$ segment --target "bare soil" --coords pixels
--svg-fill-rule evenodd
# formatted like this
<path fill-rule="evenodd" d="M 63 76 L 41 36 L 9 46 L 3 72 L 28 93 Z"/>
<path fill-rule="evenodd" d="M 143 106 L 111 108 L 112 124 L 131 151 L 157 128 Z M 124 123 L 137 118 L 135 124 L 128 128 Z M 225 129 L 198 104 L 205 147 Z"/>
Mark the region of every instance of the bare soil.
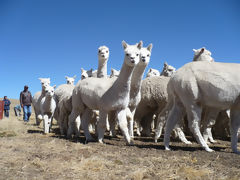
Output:
<path fill-rule="evenodd" d="M 53 126 L 52 133 L 45 135 L 42 130 L 42 126 L 34 126 L 34 116 L 33 114 L 29 123 L 24 123 L 21 117 L 15 117 L 12 110 L 9 119 L 0 120 L 0 179 L 97 179 L 186 179 L 240 179 L 240 156 L 232 153 L 229 139 L 223 140 L 218 139 L 218 143 L 209 146 L 216 151 L 212 153 L 205 152 L 191 137 L 187 138 L 194 143 L 191 145 L 186 145 L 172 138 L 172 151 L 165 151 L 162 143 L 163 139 L 161 138 L 158 143 L 154 143 L 152 137 L 135 137 L 135 146 L 126 146 L 123 138 L 120 134 L 117 138 L 112 138 L 106 134 L 105 139 L 105 144 L 93 143 L 84 144 L 85 139 L 83 135 L 79 138 L 69 140 L 59 135 L 59 130 L 55 121 Z"/>

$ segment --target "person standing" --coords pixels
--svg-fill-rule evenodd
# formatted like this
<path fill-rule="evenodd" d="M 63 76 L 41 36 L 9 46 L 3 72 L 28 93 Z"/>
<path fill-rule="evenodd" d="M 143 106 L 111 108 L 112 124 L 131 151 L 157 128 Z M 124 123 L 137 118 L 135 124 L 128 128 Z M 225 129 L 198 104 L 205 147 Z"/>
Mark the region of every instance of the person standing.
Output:
<path fill-rule="evenodd" d="M 29 122 L 29 119 L 31 115 L 31 110 L 32 96 L 30 91 L 28 91 L 28 86 L 26 85 L 25 84 L 24 89 L 20 94 L 20 104 L 23 109 L 23 118 L 24 122 Z"/>
<path fill-rule="evenodd" d="M 4 116 L 8 118 L 9 116 L 10 104 L 11 104 L 10 100 L 7 99 L 7 95 L 6 97 L 5 95 L 3 100 L 4 102 Z"/>

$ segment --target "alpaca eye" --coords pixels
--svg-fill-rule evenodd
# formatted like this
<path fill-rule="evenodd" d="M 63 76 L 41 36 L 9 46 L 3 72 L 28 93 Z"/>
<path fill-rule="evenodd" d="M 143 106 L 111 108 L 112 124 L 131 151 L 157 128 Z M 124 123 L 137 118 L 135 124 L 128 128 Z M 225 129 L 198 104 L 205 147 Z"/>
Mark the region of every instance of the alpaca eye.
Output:
<path fill-rule="evenodd" d="M 99 50 L 98 52 L 100 53 L 102 51 Z"/>
<path fill-rule="evenodd" d="M 148 53 L 147 57 L 151 56 L 149 55 Z"/>
<path fill-rule="evenodd" d="M 126 55 L 127 56 L 129 56 L 128 52 Z"/>
<path fill-rule="evenodd" d="M 108 51 L 105 52 L 108 53 Z"/>
<path fill-rule="evenodd" d="M 139 54 L 136 54 L 136 56 L 139 56 Z"/>

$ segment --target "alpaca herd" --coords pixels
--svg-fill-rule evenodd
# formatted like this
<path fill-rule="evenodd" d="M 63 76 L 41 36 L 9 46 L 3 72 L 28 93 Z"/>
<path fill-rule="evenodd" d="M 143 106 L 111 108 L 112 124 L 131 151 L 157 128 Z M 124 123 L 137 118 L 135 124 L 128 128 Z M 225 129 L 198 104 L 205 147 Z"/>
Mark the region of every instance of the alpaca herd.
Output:
<path fill-rule="evenodd" d="M 111 136 L 116 136 L 116 127 L 119 127 L 128 145 L 133 145 L 134 135 L 134 130 L 136 127 L 136 135 L 149 136 L 153 130 L 155 133 L 154 141 L 157 142 L 164 129 L 164 145 L 166 150 L 170 150 L 169 143 L 172 130 L 178 138 L 187 145 L 192 143 L 185 138 L 185 133 L 190 130 L 199 144 L 208 152 L 214 151 L 208 147 L 208 143 L 216 143 L 212 136 L 212 130 L 220 111 L 229 115 L 231 136 L 231 146 L 234 153 L 240 154 L 237 148 L 238 136 L 238 130 L 240 126 L 240 103 L 239 99 L 240 91 L 240 77 L 238 76 L 239 64 L 215 62 L 211 56 L 211 52 L 204 48 L 201 48 L 197 50 L 193 49 L 194 53 L 193 61 L 176 70 L 173 66 L 169 65 L 165 62 L 161 74 L 158 70 L 150 68 L 147 73 L 145 79 L 143 78 L 145 70 L 149 63 L 153 46 L 150 43 L 147 47 L 143 47 L 142 41 L 134 45 L 130 45 L 123 41 L 124 59 L 120 72 L 111 68 L 111 75 L 107 75 L 107 64 L 109 57 L 109 48 L 101 45 L 98 49 L 98 69 L 94 71 L 81 69 L 81 78 L 75 86 L 74 83 L 76 76 L 72 77 L 65 76 L 67 83 L 61 85 L 56 88 L 50 85 L 50 78 L 39 78 L 43 90 L 36 93 L 33 98 L 33 105 L 36 116 L 36 124 L 39 125 L 42 119 L 43 125 L 44 133 L 49 133 L 53 117 L 57 121 L 60 129 L 60 133 L 71 139 L 73 135 L 79 137 L 81 128 L 86 138 L 86 142 L 95 141 L 90 132 L 95 131 L 99 143 L 103 143 L 104 135 L 106 128 Z M 188 129 L 186 127 L 184 119 L 187 119 Z"/>

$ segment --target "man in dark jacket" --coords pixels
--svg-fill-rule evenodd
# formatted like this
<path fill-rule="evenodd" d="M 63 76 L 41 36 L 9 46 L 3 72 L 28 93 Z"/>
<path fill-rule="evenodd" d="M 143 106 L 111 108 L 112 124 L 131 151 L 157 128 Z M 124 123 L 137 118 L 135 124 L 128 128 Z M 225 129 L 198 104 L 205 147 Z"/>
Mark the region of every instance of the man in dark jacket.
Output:
<path fill-rule="evenodd" d="M 10 100 L 7 99 L 7 96 L 4 96 L 4 100 L 3 98 L 4 104 L 4 115 L 5 117 L 9 117 L 10 104 L 11 104 Z"/>
<path fill-rule="evenodd" d="M 23 118 L 24 122 L 28 122 L 31 115 L 31 110 L 32 96 L 30 91 L 28 91 L 28 86 L 26 85 L 25 84 L 24 89 L 20 94 L 20 104 L 23 109 L 24 115 L 23 113 Z"/>

